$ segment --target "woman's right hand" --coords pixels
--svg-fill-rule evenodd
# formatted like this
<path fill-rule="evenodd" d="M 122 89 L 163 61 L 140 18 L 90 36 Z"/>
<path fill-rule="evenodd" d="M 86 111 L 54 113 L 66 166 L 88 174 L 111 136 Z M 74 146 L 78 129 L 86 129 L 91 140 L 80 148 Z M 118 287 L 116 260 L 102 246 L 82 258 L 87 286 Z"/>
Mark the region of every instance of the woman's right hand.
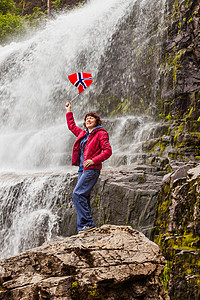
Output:
<path fill-rule="evenodd" d="M 67 111 L 67 112 L 71 112 L 71 103 L 72 102 L 68 101 L 65 106 L 65 107 Z"/>

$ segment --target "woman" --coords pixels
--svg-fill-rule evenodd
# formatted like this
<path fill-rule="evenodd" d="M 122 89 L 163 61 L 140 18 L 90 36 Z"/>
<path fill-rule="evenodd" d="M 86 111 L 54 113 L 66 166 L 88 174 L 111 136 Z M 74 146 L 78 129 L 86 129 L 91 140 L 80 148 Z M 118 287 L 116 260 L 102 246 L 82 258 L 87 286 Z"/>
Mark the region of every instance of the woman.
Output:
<path fill-rule="evenodd" d="M 99 115 L 93 112 L 86 114 L 84 121 L 84 125 L 86 129 L 84 130 L 76 126 L 71 109 L 71 104 L 69 101 L 66 105 L 67 114 L 66 115 L 68 127 L 77 138 L 74 145 L 73 149 L 72 160 L 72 165 L 79 166 L 79 171 L 78 182 L 73 192 L 73 200 L 74 204 L 77 214 L 77 224 L 78 232 L 84 232 L 92 230 L 96 227 L 92 219 L 91 213 L 90 200 L 90 194 L 93 187 L 97 181 L 102 167 L 102 162 L 109 158 L 112 154 L 112 150 L 109 141 L 108 133 L 106 131 L 102 126 L 102 122 Z"/>

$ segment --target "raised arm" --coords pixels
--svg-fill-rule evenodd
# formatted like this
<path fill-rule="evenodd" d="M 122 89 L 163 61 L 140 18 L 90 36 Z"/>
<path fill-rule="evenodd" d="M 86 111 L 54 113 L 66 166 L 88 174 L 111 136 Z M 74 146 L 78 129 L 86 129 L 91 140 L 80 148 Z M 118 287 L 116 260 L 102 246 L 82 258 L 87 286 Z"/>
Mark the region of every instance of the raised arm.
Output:
<path fill-rule="evenodd" d="M 80 127 L 76 126 L 74 119 L 73 114 L 71 110 L 71 105 L 70 101 L 68 102 L 67 103 L 65 107 L 67 111 L 66 116 L 68 127 L 71 132 L 72 130 L 72 133 L 76 136 L 78 136 L 82 130 Z"/>

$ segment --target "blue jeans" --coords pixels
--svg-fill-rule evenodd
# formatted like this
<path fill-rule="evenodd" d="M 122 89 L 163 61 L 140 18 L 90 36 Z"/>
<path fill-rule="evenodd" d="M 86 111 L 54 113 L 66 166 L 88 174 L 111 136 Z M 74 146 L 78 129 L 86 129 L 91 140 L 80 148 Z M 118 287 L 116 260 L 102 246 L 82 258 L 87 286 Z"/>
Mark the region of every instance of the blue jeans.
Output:
<path fill-rule="evenodd" d="M 79 232 L 85 226 L 95 226 L 94 222 L 93 222 L 91 214 L 90 199 L 90 194 L 93 187 L 97 181 L 100 174 L 100 170 L 96 169 L 90 169 L 92 170 L 87 170 L 83 172 L 79 172 L 78 181 L 76 186 L 73 192 L 73 200 L 74 204 L 77 214 L 77 226 Z"/>

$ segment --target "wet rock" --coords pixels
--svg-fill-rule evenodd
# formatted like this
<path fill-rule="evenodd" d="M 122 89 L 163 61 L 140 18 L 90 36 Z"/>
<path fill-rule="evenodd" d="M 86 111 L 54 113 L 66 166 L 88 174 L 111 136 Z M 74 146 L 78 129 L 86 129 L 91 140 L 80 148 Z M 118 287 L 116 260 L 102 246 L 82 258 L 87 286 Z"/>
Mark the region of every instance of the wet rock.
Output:
<path fill-rule="evenodd" d="M 166 16 L 167 24 L 167 33 L 163 47 L 163 54 L 164 62 L 162 66 L 161 79 L 161 96 L 163 103 L 163 111 L 165 116 L 169 116 L 175 119 L 179 119 L 185 117 L 193 121 L 198 119 L 200 106 L 199 101 L 199 89 L 200 73 L 199 68 L 200 46 L 199 36 L 200 32 L 199 21 L 199 0 L 195 0 L 186 3 L 186 1 L 179 2 L 175 1 L 167 1 L 168 10 L 166 11 L 167 17 Z"/>
<path fill-rule="evenodd" d="M 61 172 L 29 174 L 20 175 L 12 173 L 8 173 L 0 176 L 1 181 L 0 192 L 0 213 L 1 257 L 8 257 L 28 249 L 41 245 L 44 241 L 60 236 L 69 236 L 75 234 L 77 229 L 76 220 L 76 214 L 72 197 L 73 190 L 77 182 L 77 173 L 73 172 L 69 173 Z M 162 174 L 159 173 L 154 166 L 142 165 L 135 165 L 103 169 L 100 177 L 91 194 L 91 203 L 93 219 L 96 225 L 100 226 L 106 223 L 118 225 L 130 225 L 144 233 L 149 237 L 153 227 L 157 196 L 162 182 Z"/>
<path fill-rule="evenodd" d="M 157 207 L 155 217 L 155 227 L 153 235 L 155 240 L 159 245 L 168 262 L 167 270 L 168 274 L 165 284 L 169 292 L 170 299 L 177 299 L 181 300 L 190 299 L 198 300 L 200 292 L 199 280 L 200 268 L 200 211 L 200 167 L 199 165 L 194 168 L 193 169 L 190 164 L 179 167 L 176 171 L 166 175 L 165 179 L 158 197 Z"/>
<path fill-rule="evenodd" d="M 107 223 L 119 225 L 123 225 L 125 224 L 130 225 L 142 232 L 150 238 L 153 226 L 157 197 L 161 185 L 163 174 L 160 174 L 156 167 L 148 165 L 132 165 L 113 169 L 114 168 L 102 171 L 101 179 L 99 180 L 92 193 L 92 201 L 91 203 L 93 216 L 97 225 L 101 225 Z"/>
<path fill-rule="evenodd" d="M 142 297 L 142 299 L 169 299 L 162 286 L 158 278 L 164 268 L 165 260 L 160 253 L 158 246 L 149 240 L 142 234 L 128 226 L 117 226 L 105 225 L 100 228 L 88 233 L 84 233 L 67 238 L 44 244 L 40 247 L 28 251 L 0 262 L 0 299 L 8 300 L 13 299 L 17 300 L 49 299 L 110 299 L 119 299 L 135 300 Z"/>

